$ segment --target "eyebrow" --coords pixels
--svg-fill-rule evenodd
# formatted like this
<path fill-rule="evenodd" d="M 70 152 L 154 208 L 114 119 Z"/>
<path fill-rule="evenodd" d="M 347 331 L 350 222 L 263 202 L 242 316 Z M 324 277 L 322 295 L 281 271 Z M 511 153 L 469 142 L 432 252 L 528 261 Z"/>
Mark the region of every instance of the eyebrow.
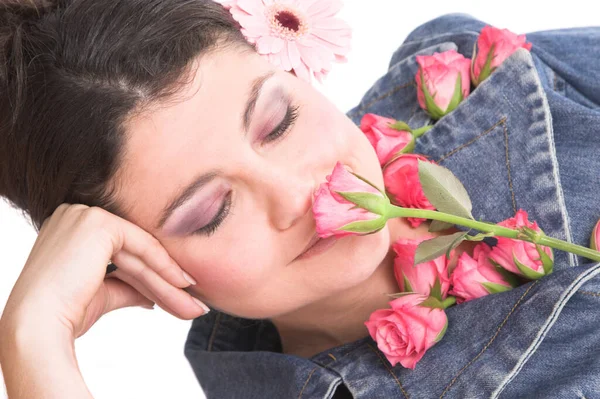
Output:
<path fill-rule="evenodd" d="M 245 110 L 243 116 L 243 128 L 246 133 L 249 129 L 250 123 L 252 119 L 255 109 L 257 101 L 259 97 L 260 91 L 265 82 L 276 73 L 274 71 L 270 71 L 254 80 L 251 89 L 250 95 L 246 104 Z"/>
<path fill-rule="evenodd" d="M 207 184 L 220 174 L 216 170 L 202 174 L 198 176 L 184 188 L 178 192 L 161 213 L 161 215 L 156 227 L 158 230 L 163 228 L 166 222 L 174 212 L 174 211 L 192 198 L 198 190 Z M 246 103 L 242 119 L 243 128 L 246 133 L 249 129 L 250 125 L 262 87 L 267 80 L 275 74 L 273 70 L 253 80 L 251 87 L 250 94 Z"/>

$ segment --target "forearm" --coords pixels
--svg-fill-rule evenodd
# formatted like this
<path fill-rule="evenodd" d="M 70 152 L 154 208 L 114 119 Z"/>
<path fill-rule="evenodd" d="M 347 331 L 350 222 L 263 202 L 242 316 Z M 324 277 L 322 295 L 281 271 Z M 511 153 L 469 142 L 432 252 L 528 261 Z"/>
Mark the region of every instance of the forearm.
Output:
<path fill-rule="evenodd" d="M 35 329 L 15 328 L 4 328 L 0 331 L 2 343 L 0 350 L 0 361 L 9 399 L 41 398 L 48 399 L 93 398 L 86 385 L 78 368 L 72 341 L 64 334 L 44 329 L 43 325 Z"/>

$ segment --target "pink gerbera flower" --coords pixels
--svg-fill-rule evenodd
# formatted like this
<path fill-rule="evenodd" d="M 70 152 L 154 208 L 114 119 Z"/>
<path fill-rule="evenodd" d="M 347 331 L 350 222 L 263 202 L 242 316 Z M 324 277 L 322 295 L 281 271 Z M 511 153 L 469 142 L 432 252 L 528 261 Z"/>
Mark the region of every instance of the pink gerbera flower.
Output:
<path fill-rule="evenodd" d="M 347 62 L 346 56 L 350 50 L 351 30 L 347 23 L 333 16 L 342 8 L 342 0 L 215 0 L 228 8 L 234 18 L 242 27 L 241 31 L 249 42 L 256 45 L 258 53 L 268 57 L 270 62 L 286 71 L 293 71 L 299 77 L 310 82 L 312 73 L 319 82 L 330 72 L 333 62 Z"/>

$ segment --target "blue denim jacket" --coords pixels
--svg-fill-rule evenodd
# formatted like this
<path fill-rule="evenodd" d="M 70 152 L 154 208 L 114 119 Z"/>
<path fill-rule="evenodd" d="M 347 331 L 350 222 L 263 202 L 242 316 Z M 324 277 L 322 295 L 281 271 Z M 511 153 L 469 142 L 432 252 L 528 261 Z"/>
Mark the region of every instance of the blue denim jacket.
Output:
<path fill-rule="evenodd" d="M 342 388 L 356 398 L 514 398 L 519 397 L 600 398 L 600 264 L 556 250 L 554 274 L 501 294 L 491 295 L 448 309 L 449 329 L 441 342 L 428 351 L 413 371 L 398 365 L 392 368 L 367 333 L 363 339 L 327 350 L 308 359 L 282 354 L 278 333 L 270 321 L 240 319 L 215 311 L 193 321 L 184 351 L 208 399 L 318 398 L 323 399 L 342 397 Z M 453 112 L 440 120 L 419 140 L 415 152 L 425 154 L 451 170 L 462 180 L 472 199 L 474 218 L 497 222 L 514 215 L 518 208 L 526 209 L 548 235 L 587 246 L 593 227 L 600 215 L 600 27 L 528 33 L 527 38 L 533 45 L 531 52 L 519 50 L 506 61 Z M 478 33 L 485 24 L 466 15 L 446 15 L 418 27 L 394 53 L 388 71 L 347 115 L 356 123 L 368 112 L 406 121 L 415 128 L 432 122 L 418 106 L 413 80 L 417 69 L 415 55 L 455 49 L 470 58 Z"/>

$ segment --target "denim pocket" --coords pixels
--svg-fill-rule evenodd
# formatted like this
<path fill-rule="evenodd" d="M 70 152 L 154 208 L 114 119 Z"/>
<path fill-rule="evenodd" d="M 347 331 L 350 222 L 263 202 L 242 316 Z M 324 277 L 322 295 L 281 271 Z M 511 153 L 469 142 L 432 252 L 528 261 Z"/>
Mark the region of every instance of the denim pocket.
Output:
<path fill-rule="evenodd" d="M 553 134 L 552 118 L 545 93 L 529 52 L 521 49 L 508 58 L 491 76 L 474 90 L 456 110 L 439 120 L 432 129 L 418 140 L 415 152 L 424 154 L 448 168 L 462 181 L 472 199 L 474 218 L 497 222 L 512 217 L 517 209 L 524 209 L 549 236 L 572 242 L 570 225 L 561 186 Z M 576 265 L 575 257 L 561 251 L 555 251 L 557 269 Z"/>

